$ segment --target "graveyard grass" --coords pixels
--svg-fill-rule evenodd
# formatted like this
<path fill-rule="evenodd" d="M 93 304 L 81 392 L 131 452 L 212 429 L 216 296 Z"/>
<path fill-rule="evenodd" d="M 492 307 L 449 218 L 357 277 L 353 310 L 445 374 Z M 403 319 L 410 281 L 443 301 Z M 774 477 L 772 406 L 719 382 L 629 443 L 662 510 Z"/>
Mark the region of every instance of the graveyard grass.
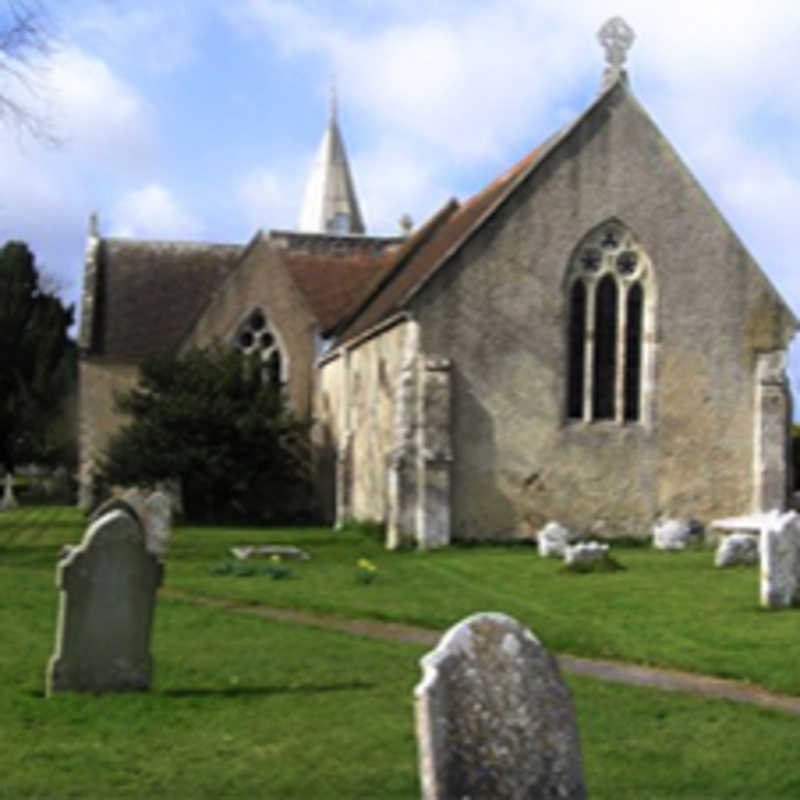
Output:
<path fill-rule="evenodd" d="M 3 778 L 0 797 L 132 797 L 411 798 L 418 796 L 411 692 L 420 675 L 418 660 L 426 648 L 395 642 L 376 641 L 317 628 L 268 621 L 187 602 L 166 594 L 157 603 L 152 649 L 155 660 L 154 689 L 144 694 L 89 696 L 69 694 L 43 699 L 44 668 L 53 648 L 57 595 L 52 578 L 60 545 L 79 541 L 85 520 L 74 508 L 25 508 L 0 515 L 0 613 L 4 645 L 0 650 Z M 457 547 L 441 553 L 386 553 L 378 542 L 354 531 L 178 527 L 166 563 L 166 589 L 230 601 L 300 608 L 344 616 L 389 619 L 442 629 L 476 610 L 502 610 L 529 625 L 551 651 L 615 658 L 747 679 L 774 689 L 800 694 L 800 676 L 793 674 L 798 611 L 764 612 L 757 606 L 757 573 L 755 569 L 714 570 L 711 551 L 667 555 L 634 548 L 614 551 L 626 571 L 583 576 L 559 573 L 559 562 L 540 560 L 532 547 Z M 717 700 L 604 683 L 567 675 L 578 713 L 587 784 L 592 798 L 800 797 L 800 770 L 795 770 L 797 719 L 790 715 Z M 310 562 L 290 562 L 290 577 L 212 575 L 213 565 L 229 560 L 229 546 L 253 543 L 295 544 L 311 553 Z M 367 584 L 354 578 L 360 557 L 375 565 L 376 578 Z"/>

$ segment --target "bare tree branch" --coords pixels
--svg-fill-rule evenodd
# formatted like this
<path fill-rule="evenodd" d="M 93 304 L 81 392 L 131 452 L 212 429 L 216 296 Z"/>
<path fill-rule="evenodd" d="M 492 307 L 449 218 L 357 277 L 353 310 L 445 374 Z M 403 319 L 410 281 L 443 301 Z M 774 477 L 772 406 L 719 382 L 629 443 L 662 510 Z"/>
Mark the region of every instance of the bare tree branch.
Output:
<path fill-rule="evenodd" d="M 55 37 L 55 27 L 51 16 L 41 0 L 5 0 L 5 7 L 0 6 L 0 120 L 9 127 L 49 144 L 57 144 L 58 140 L 53 132 L 51 122 L 42 107 L 41 98 L 48 61 L 53 52 Z"/>

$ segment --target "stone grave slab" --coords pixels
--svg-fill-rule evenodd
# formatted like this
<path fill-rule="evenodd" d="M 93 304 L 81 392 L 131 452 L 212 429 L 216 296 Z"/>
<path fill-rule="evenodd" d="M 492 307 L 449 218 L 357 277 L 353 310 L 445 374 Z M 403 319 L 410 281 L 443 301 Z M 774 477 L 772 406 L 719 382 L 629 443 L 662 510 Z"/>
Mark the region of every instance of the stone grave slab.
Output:
<path fill-rule="evenodd" d="M 512 618 L 500 613 L 479 613 L 459 622 L 444 635 L 437 648 L 422 658 L 423 678 L 415 689 L 415 713 L 423 800 L 496 800 L 500 798 L 578 800 L 588 796 L 583 778 L 577 724 L 570 691 L 561 678 L 555 659 L 529 631 Z"/>

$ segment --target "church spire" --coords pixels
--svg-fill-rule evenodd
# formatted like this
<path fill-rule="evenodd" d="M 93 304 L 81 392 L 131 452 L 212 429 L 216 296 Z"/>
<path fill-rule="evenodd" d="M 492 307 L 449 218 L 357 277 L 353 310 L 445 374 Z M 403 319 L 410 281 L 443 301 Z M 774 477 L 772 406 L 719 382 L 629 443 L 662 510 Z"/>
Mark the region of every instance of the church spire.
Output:
<path fill-rule="evenodd" d="M 339 234 L 363 234 L 365 230 L 354 188 L 344 144 L 338 123 L 336 89 L 332 86 L 329 120 L 317 152 L 307 183 L 297 226 L 300 231 Z"/>

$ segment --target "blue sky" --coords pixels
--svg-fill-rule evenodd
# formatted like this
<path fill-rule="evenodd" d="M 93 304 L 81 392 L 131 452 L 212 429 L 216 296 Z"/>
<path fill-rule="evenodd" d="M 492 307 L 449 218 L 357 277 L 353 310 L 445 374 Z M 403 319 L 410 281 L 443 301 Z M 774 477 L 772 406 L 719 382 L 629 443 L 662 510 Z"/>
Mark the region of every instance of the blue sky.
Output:
<path fill-rule="evenodd" d="M 51 149 L 8 128 L 0 129 L 0 236 L 28 240 L 47 272 L 56 277 L 67 300 L 77 300 L 89 212 L 97 210 L 103 235 L 246 242 L 259 227 L 293 227 L 310 165 L 325 122 L 332 79 L 337 83 L 341 124 L 369 231 L 393 234 L 403 212 L 419 222 L 453 196 L 464 197 L 481 188 L 586 106 L 598 91 L 605 60 L 595 32 L 610 15 L 621 14 L 637 32 L 628 65 L 631 88 L 794 310 L 800 316 L 800 275 L 794 263 L 800 246 L 800 4 L 790 0 L 633 2 L 525 0 L 341 0 L 334 2 L 251 0 L 156 2 L 149 0 L 68 0 L 51 5 L 58 47 L 36 78 L 37 97 L 24 98 L 49 116 L 61 146 Z M 800 391 L 800 344 L 790 358 L 793 387 Z"/>

